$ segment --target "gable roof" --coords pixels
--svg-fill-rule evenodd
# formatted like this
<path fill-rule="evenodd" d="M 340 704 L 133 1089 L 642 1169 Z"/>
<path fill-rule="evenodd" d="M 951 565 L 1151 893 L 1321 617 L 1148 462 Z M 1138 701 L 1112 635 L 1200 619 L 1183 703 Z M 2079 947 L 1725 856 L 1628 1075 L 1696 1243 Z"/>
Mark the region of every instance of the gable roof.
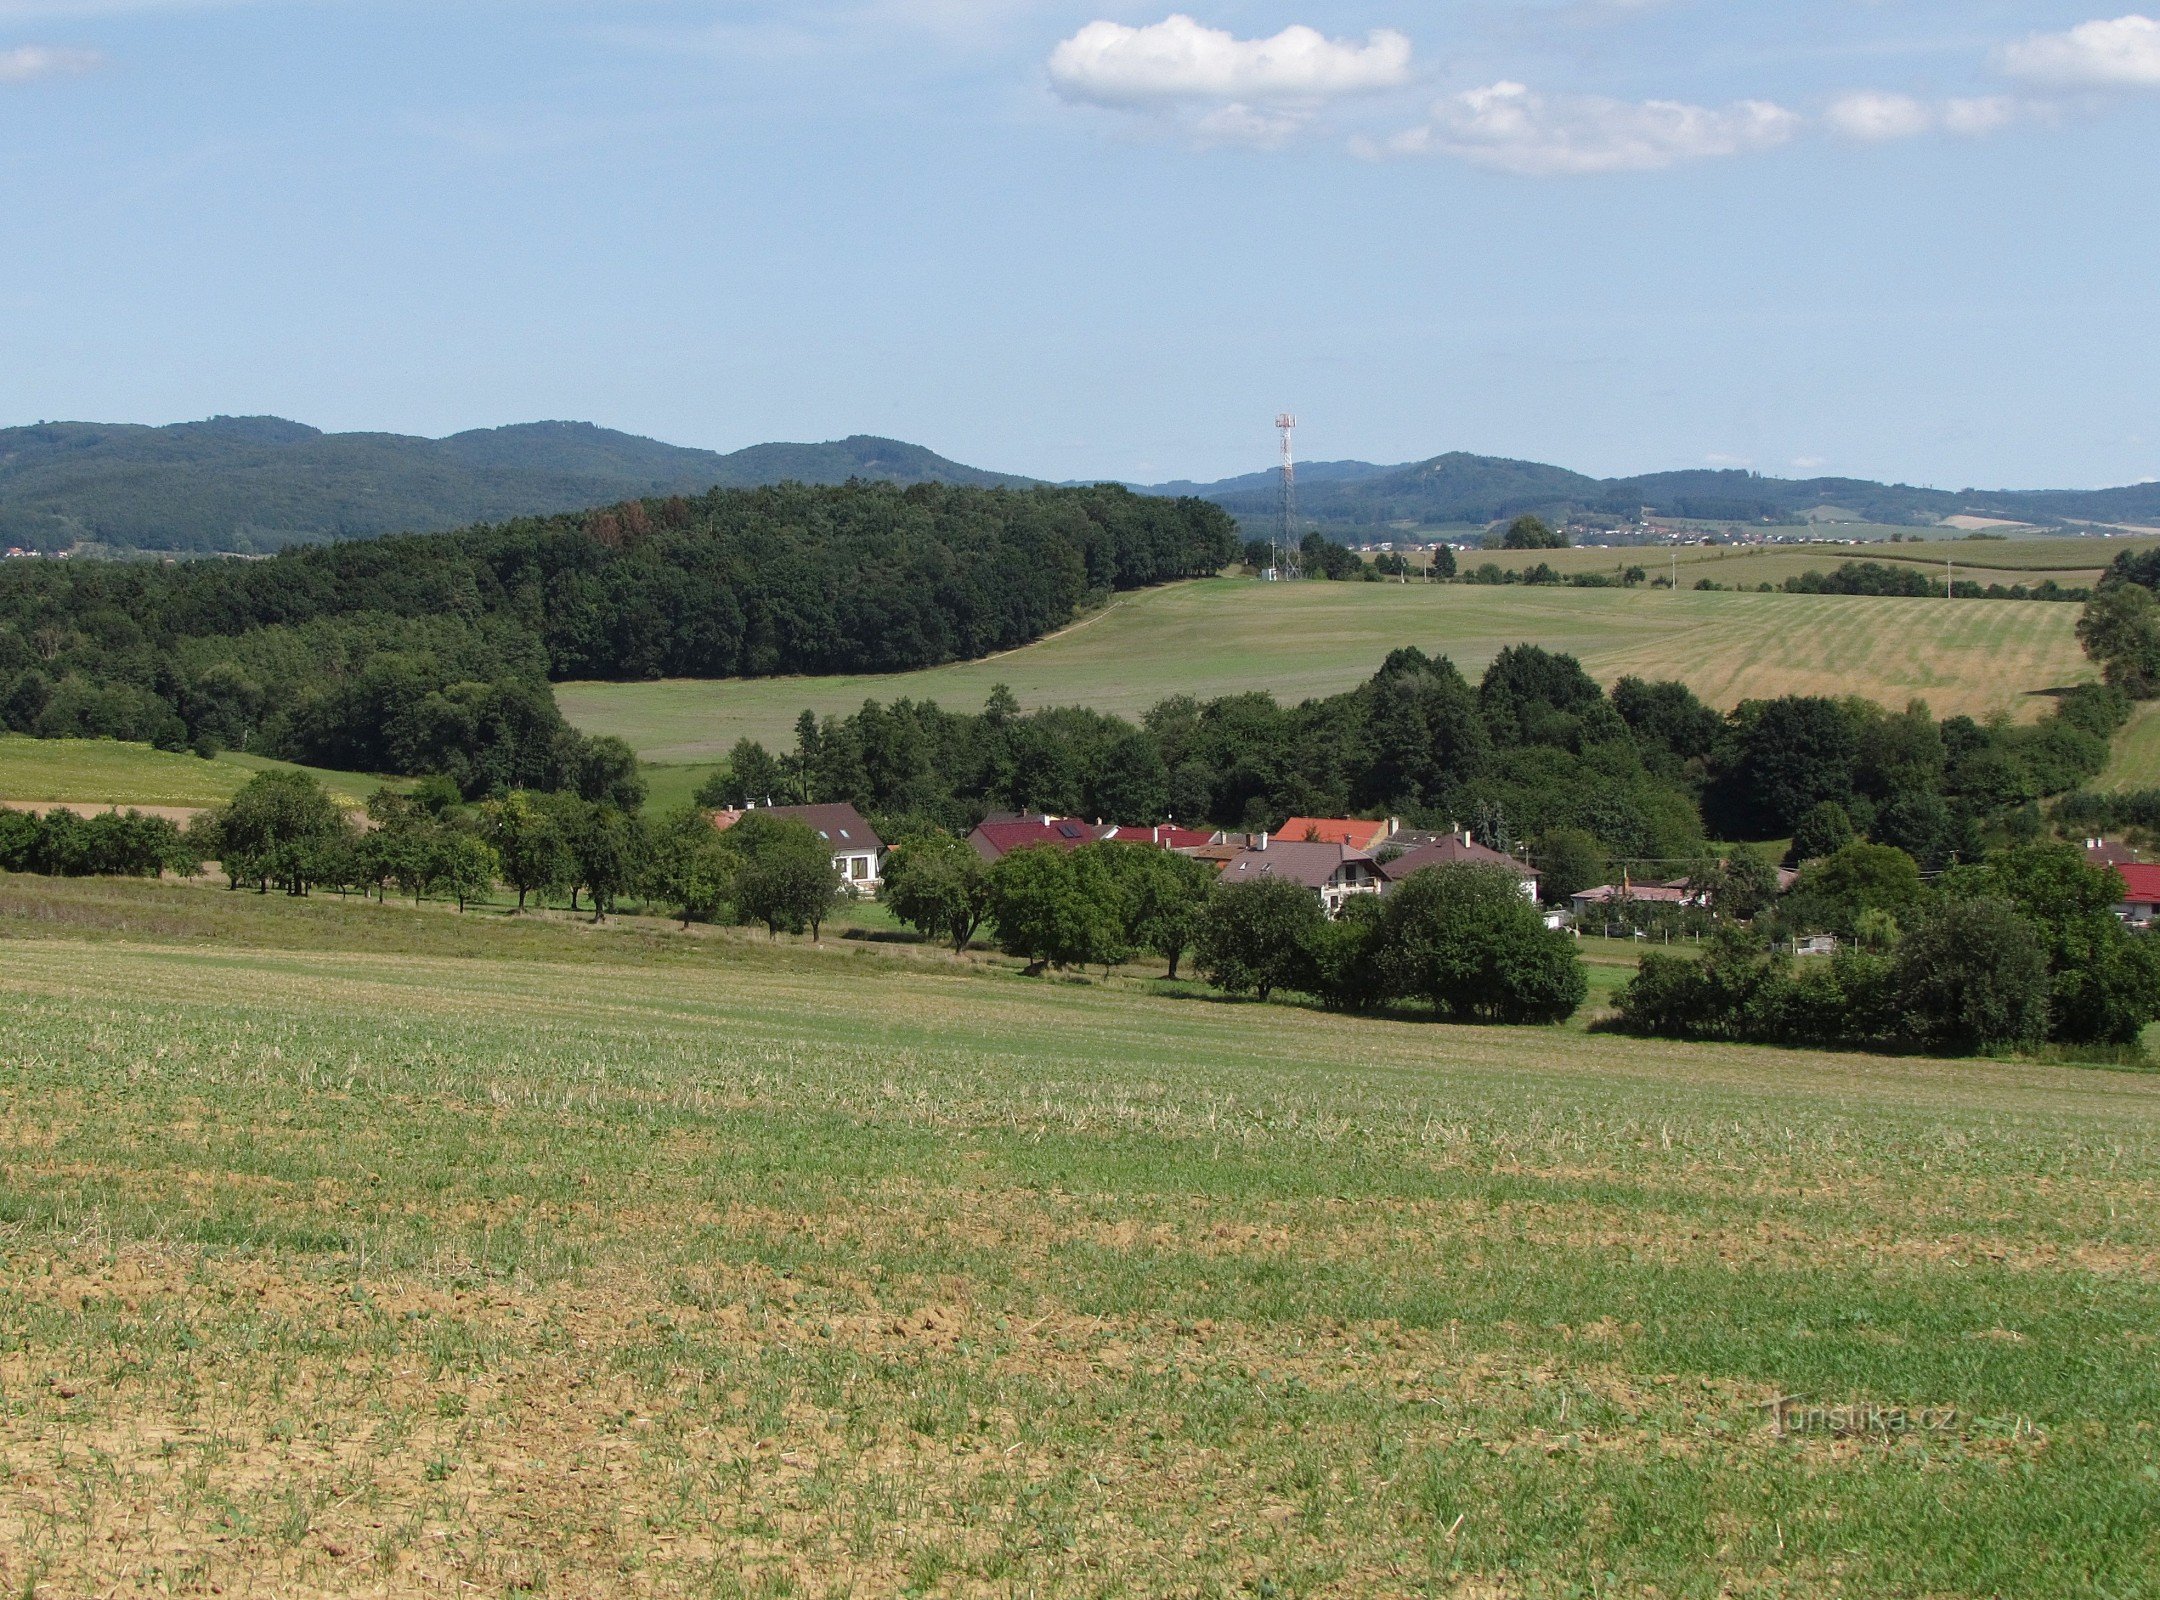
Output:
<path fill-rule="evenodd" d="M 987 860 L 995 861 L 1017 850 L 1045 845 L 1067 851 L 1098 840 L 1110 831 L 1076 819 L 1052 819 L 1034 817 L 1017 820 L 983 822 L 970 834 L 969 841 Z"/>
<path fill-rule="evenodd" d="M 1166 824 L 1154 827 L 1112 826 L 1103 831 L 1103 838 L 1117 842 L 1150 845 L 1177 852 L 1190 852 L 1212 844 L 1218 836 L 1214 833 Z"/>
<path fill-rule="evenodd" d="M 1275 840 L 1287 843 L 1304 843 L 1315 842 L 1344 846 L 1360 851 L 1369 851 L 1391 834 L 1390 822 L 1352 819 L 1319 819 L 1291 817 L 1275 835 Z"/>
<path fill-rule="evenodd" d="M 724 831 L 747 815 L 758 814 L 801 822 L 814 829 L 832 845 L 835 854 L 879 853 L 885 849 L 884 842 L 853 805 L 843 803 L 799 806 L 779 806 L 760 808 L 754 813 L 725 811 L 715 814 L 715 828 Z"/>
<path fill-rule="evenodd" d="M 1224 868 L 1220 880 L 1226 884 L 1260 881 L 1276 877 L 1315 890 L 1325 888 L 1344 867 L 1358 863 L 1371 864 L 1371 856 L 1340 844 L 1275 839 L 1265 849 L 1249 848 L 1235 855 Z"/>
<path fill-rule="evenodd" d="M 2120 863 L 2113 868 L 2123 882 L 2125 890 L 2124 902 L 2138 904 L 2160 904 L 2160 866 L 2135 863 Z"/>
<path fill-rule="evenodd" d="M 1400 881 L 1418 871 L 1434 867 L 1471 866 L 1497 867 L 1510 871 L 1522 880 L 1539 881 L 1541 874 L 1514 858 L 1457 835 L 1449 835 L 1435 843 L 1425 845 L 1380 865 L 1381 872 L 1392 881 Z"/>

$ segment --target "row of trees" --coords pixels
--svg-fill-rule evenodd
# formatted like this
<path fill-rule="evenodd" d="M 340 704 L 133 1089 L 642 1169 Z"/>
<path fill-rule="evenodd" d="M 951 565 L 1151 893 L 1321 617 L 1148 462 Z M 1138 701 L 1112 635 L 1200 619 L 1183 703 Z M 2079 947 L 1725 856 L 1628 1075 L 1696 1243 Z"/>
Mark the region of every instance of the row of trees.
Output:
<path fill-rule="evenodd" d="M 2089 865 L 2074 845 L 2034 845 L 2004 852 L 1923 887 L 1911 863 L 1880 847 L 1854 846 L 1827 861 L 1817 893 L 1844 897 L 1843 917 L 1861 941 L 1832 958 L 1796 961 L 1767 944 L 1760 929 L 1726 926 L 1700 961 L 1653 953 L 1618 999 L 1619 1027 L 1642 1035 L 1960 1053 L 2053 1044 L 2131 1048 L 2160 1012 L 2160 943 L 2127 931 L 2112 913 L 2122 891 L 2114 872 Z"/>
<path fill-rule="evenodd" d="M 898 845 L 888 862 L 884 900 L 904 922 L 960 951 L 985 927 L 1005 953 L 1028 962 L 1031 968 L 1109 966 L 1143 953 L 1165 962 L 1172 980 L 1189 952 L 1201 977 L 1227 993 L 1269 998 L 1280 990 L 1304 993 L 1332 1008 L 1363 1011 L 1413 1001 L 1450 1020 L 1521 1024 L 1564 1022 L 1582 1005 L 1588 987 L 1570 938 L 1548 930 L 1510 873 L 1476 868 L 1431 869 L 1412 875 L 1385 897 L 1353 896 L 1332 922 L 1310 889 L 1278 879 L 1222 887 L 1206 865 L 1150 846 L 1105 842 L 1066 852 L 1051 848 L 1022 849 L 987 865 L 970 847 L 948 835 L 926 833 Z"/>
<path fill-rule="evenodd" d="M 156 877 L 168 871 L 192 873 L 200 867 L 194 843 L 169 821 L 133 810 L 107 812 L 86 818 L 69 809 L 53 809 L 41 815 L 0 809 L 0 871 L 60 876 Z"/>
<path fill-rule="evenodd" d="M 272 560 L 171 565 L 25 562 L 0 571 L 0 723 L 19 733 L 139 739 L 170 748 L 245 748 L 316 764 L 401 773 L 451 772 L 468 797 L 526 787 L 570 788 L 602 800 L 578 775 L 589 753 L 560 720 L 550 679 L 894 671 L 1023 646 L 1067 621 L 1091 596 L 1216 570 L 1236 555 L 1234 524 L 1206 502 L 1142 497 L 1116 487 L 1018 491 L 857 483 L 830 489 L 793 485 L 646 502 L 441 535 L 358 542 L 284 553 Z"/>
<path fill-rule="evenodd" d="M 907 700 L 822 720 L 805 713 L 790 751 L 742 741 L 700 797 L 715 805 L 771 798 L 855 803 L 891 838 L 927 828 L 962 833 L 990 809 L 1039 810 L 1132 823 L 1175 820 L 1257 831 L 1296 815 L 1389 815 L 1418 826 L 1464 825 L 1502 851 L 1529 845 L 1541 863 L 1659 862 L 1675 877 L 1706 856 L 1705 834 L 1740 840 L 1788 839 L 1807 822 L 1896 845 L 1933 870 L 2039 827 L 2038 800 L 2070 789 L 2102 768 L 2125 701 L 2099 686 L 2065 694 L 2054 714 L 2031 726 L 1934 718 L 1919 704 L 1893 714 L 1865 702 L 1799 697 L 1753 702 L 1721 715 L 1681 684 L 1625 679 L 1608 694 L 1571 657 L 1521 645 L 1503 652 L 1475 685 L 1447 661 L 1410 648 L 1393 653 L 1372 680 L 1349 693 L 1285 708 L 1265 694 L 1164 701 L 1136 724 L 1076 707 L 1024 713 L 1002 688 L 974 715 Z M 1561 897 L 1600 879 L 1551 875 L 1547 889 Z"/>

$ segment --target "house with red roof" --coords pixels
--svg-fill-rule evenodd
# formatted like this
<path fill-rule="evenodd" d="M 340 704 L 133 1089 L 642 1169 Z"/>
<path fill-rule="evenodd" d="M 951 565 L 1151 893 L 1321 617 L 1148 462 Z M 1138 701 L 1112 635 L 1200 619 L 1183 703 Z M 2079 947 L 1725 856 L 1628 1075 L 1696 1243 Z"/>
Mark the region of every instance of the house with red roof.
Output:
<path fill-rule="evenodd" d="M 2115 907 L 2117 916 L 2134 928 L 2146 929 L 2152 927 L 2160 912 L 2160 866 L 2131 862 L 2115 864 L 2113 869 L 2124 886 L 2123 900 Z"/>
<path fill-rule="evenodd" d="M 1046 846 L 1068 852 L 1098 841 L 1108 829 L 1074 819 L 1036 816 L 986 820 L 969 835 L 968 842 L 986 862 L 994 862 L 1019 850 Z"/>

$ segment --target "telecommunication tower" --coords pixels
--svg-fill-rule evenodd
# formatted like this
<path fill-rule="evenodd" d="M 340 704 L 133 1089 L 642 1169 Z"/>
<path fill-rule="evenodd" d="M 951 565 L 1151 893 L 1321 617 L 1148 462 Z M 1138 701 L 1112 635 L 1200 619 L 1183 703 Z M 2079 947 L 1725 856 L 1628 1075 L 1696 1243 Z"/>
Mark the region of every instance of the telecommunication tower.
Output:
<path fill-rule="evenodd" d="M 1282 455 L 1280 497 L 1280 519 L 1274 554 L 1275 575 L 1280 580 L 1294 580 L 1301 576 L 1301 549 L 1296 530 L 1296 512 L 1294 435 L 1298 420 L 1286 411 L 1275 420 L 1282 439 Z"/>

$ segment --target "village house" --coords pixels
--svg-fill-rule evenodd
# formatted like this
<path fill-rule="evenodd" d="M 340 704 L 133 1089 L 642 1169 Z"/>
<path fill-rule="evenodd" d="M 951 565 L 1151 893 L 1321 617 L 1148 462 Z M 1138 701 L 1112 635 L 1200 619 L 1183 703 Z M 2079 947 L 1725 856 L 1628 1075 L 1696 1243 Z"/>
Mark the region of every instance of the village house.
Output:
<path fill-rule="evenodd" d="M 833 865 L 849 890 L 861 895 L 875 895 L 881 886 L 885 844 L 853 805 L 839 804 L 758 807 L 758 814 L 804 823 L 822 836 L 833 849 Z M 714 813 L 714 828 L 723 832 L 747 815 L 747 811 L 729 809 Z"/>
<path fill-rule="evenodd" d="M 1382 875 L 1392 886 L 1419 871 L 1436 867 L 1478 866 L 1506 870 L 1518 879 L 1524 898 L 1534 903 L 1538 900 L 1541 875 L 1534 869 L 1508 855 L 1477 843 L 1462 831 L 1437 836 L 1379 864 Z"/>
<path fill-rule="evenodd" d="M 2114 865 L 2114 870 L 2123 885 L 2123 897 L 2114 909 L 2118 917 L 2134 929 L 2150 929 L 2160 915 L 2160 867 L 2134 862 L 2123 862 Z"/>
<path fill-rule="evenodd" d="M 1219 845 L 1225 835 L 1166 824 L 1149 827 L 1085 822 L 1080 819 L 999 814 L 986 819 L 969 836 L 967 841 L 986 861 L 994 862 L 1018 850 L 1046 845 L 1069 852 L 1091 843 L 1112 842 L 1142 845 L 1194 856 L 1211 846 Z"/>
<path fill-rule="evenodd" d="M 1344 844 L 1274 838 L 1262 833 L 1254 845 L 1238 853 L 1224 866 L 1220 879 L 1226 886 L 1277 879 L 1295 883 L 1316 893 L 1329 917 L 1338 915 L 1347 899 L 1360 895 L 1378 895 L 1386 887 L 1377 864 L 1367 853 Z"/>
<path fill-rule="evenodd" d="M 1325 819 L 1291 817 L 1273 836 L 1280 841 L 1296 843 L 1306 842 L 1341 845 L 1368 854 L 1393 837 L 1401 829 L 1397 820 Z"/>

